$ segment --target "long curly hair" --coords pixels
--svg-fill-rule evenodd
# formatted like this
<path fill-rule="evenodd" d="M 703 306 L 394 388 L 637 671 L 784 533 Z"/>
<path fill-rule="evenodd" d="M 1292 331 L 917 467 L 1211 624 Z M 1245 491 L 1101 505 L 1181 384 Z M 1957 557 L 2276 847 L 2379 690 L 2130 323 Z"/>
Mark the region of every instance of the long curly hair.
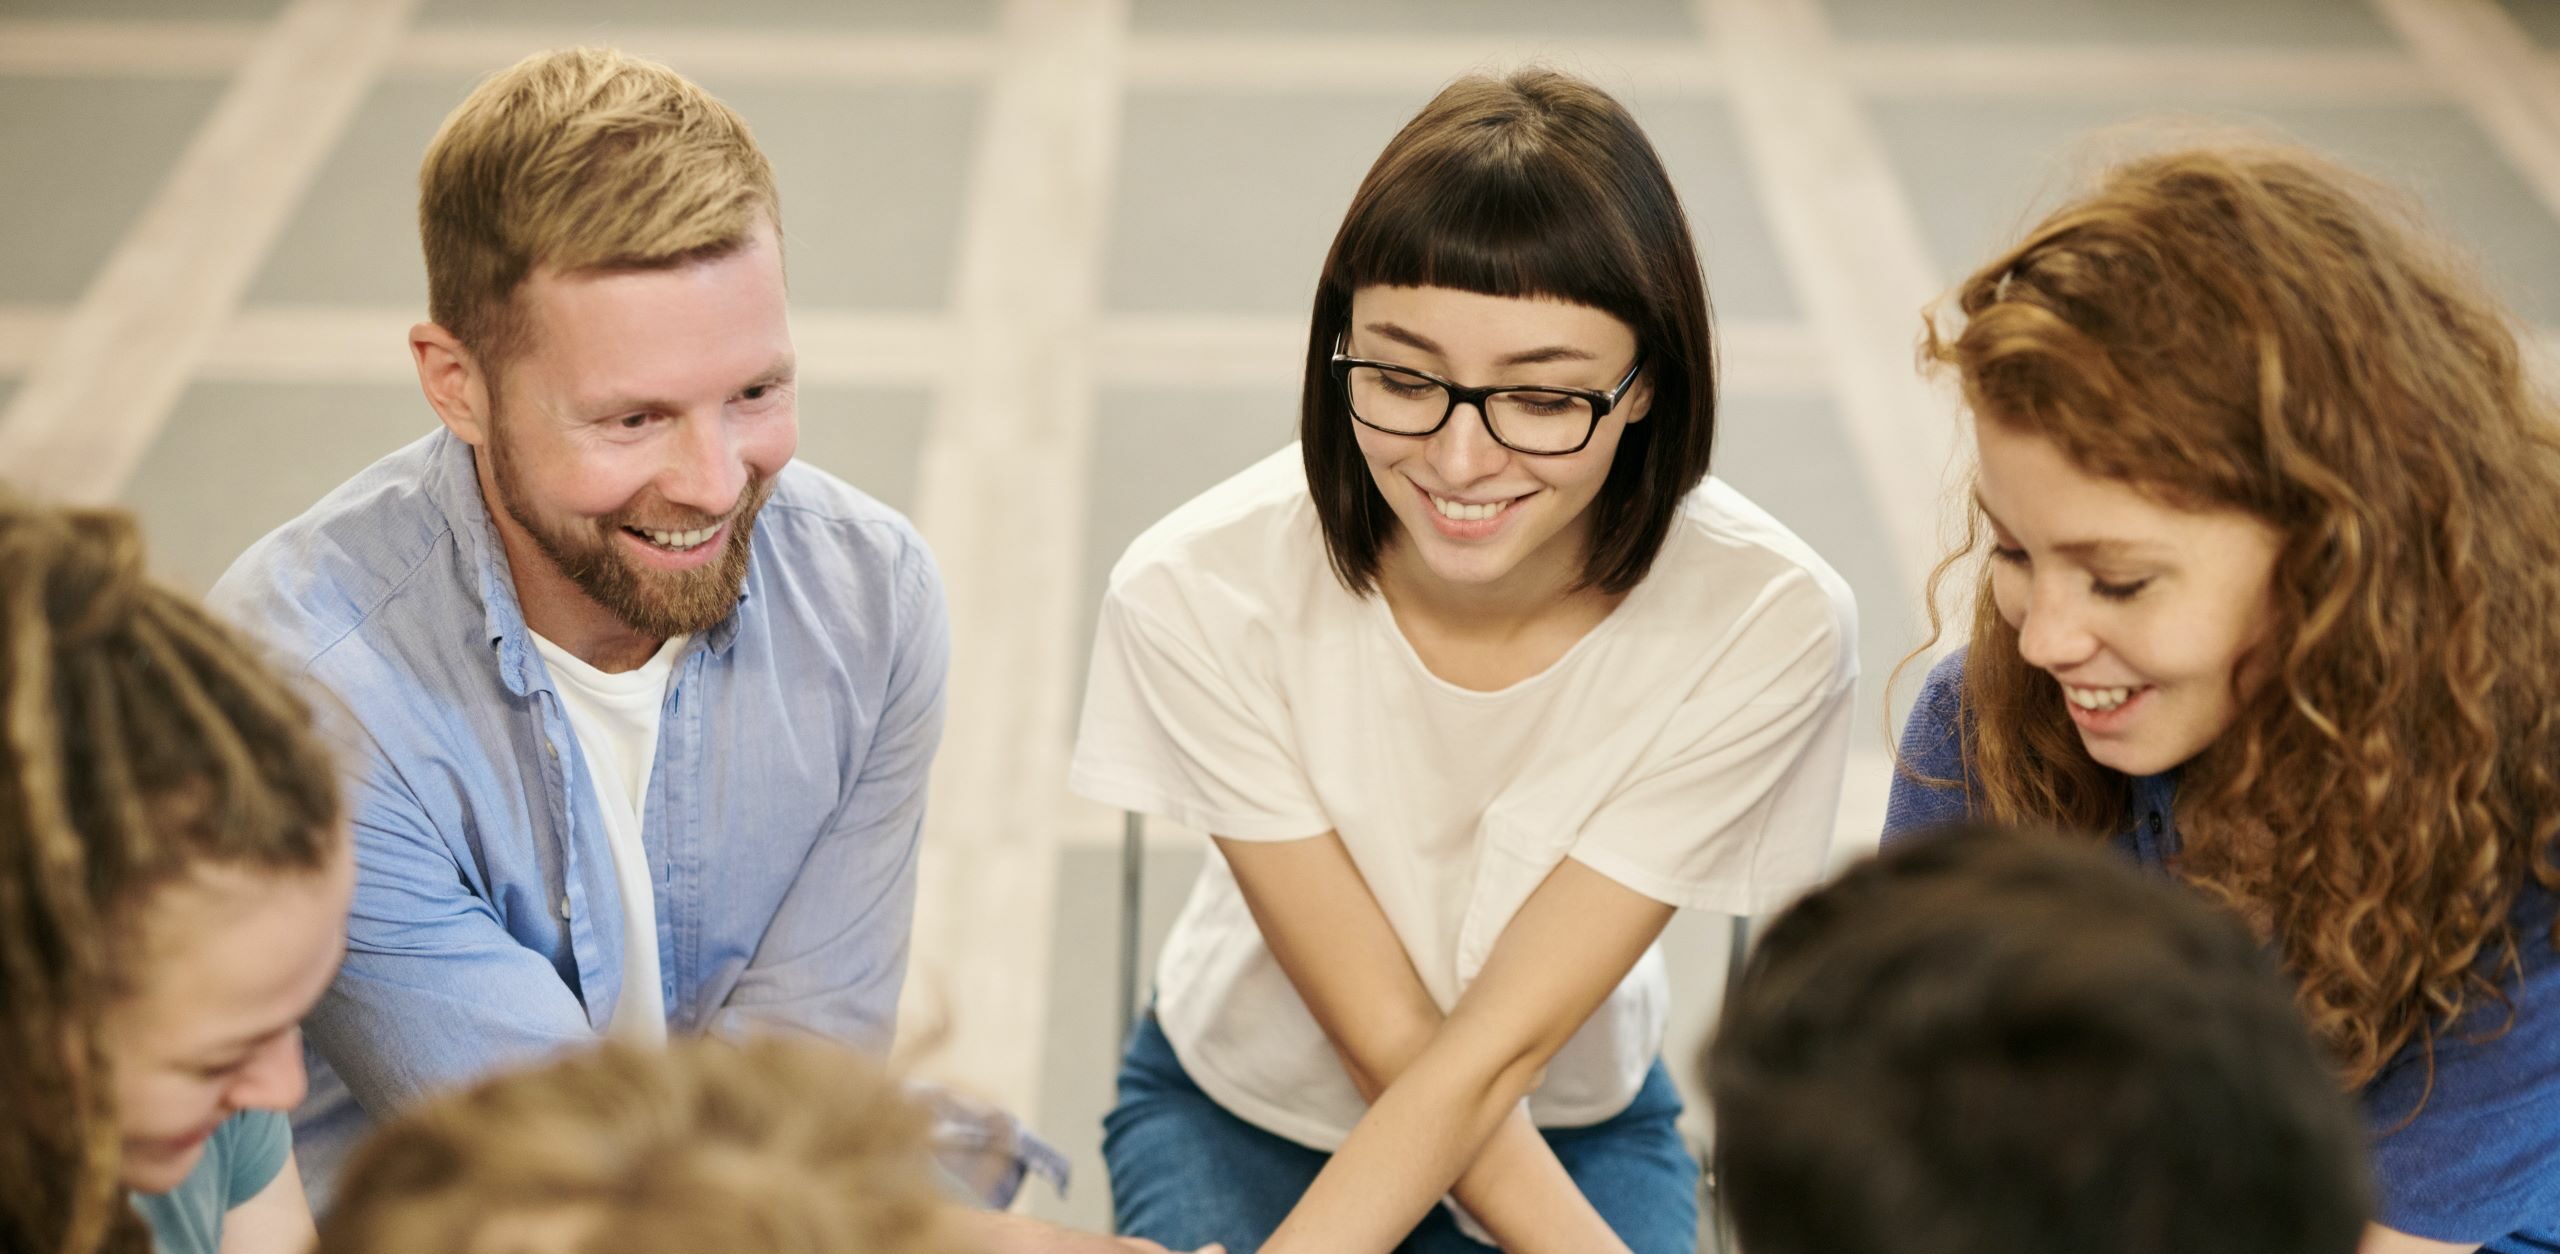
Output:
<path fill-rule="evenodd" d="M 0 1006 L 0 1250 L 50 1254 L 144 1254 L 153 1242 L 121 1185 L 121 1137 L 102 1017 L 135 984 L 130 940 L 151 893 L 202 866 L 225 866 L 291 873 L 317 873 L 345 844 L 336 771 L 304 695 L 265 664 L 255 647 L 186 597 L 145 578 L 143 541 L 130 515 L 114 510 L 51 510 L 0 494 Z"/>
<path fill-rule="evenodd" d="M 2236 722 L 2181 772 L 2177 873 L 2250 917 L 2276 946 L 2312 1027 L 2350 1087 L 2368 1083 L 2392 1057 L 2481 1006 L 2496 1011 L 2519 951 L 2511 912 L 2528 877 L 2560 890 L 2560 466 L 2553 405 L 2528 379 L 2510 323 L 2464 262 L 2434 241 L 2395 192 L 2313 155 L 2270 143 L 2223 143 L 2126 160 L 1962 283 L 1952 298 L 1963 322 L 1950 336 L 1930 318 L 1923 360 L 1957 372 L 1973 420 L 2048 439 L 2083 471 L 2128 482 L 2179 508 L 2243 510 L 2281 533 L 2265 634 L 2238 666 Z M 2097 833 L 2122 827 L 2129 783 L 2086 753 L 2049 676 L 2022 661 L 2018 636 L 1993 605 L 1978 520 L 1930 579 L 1932 642 L 1941 626 L 1937 592 L 1959 570 L 1979 580 L 1961 703 L 1973 814 Z"/>

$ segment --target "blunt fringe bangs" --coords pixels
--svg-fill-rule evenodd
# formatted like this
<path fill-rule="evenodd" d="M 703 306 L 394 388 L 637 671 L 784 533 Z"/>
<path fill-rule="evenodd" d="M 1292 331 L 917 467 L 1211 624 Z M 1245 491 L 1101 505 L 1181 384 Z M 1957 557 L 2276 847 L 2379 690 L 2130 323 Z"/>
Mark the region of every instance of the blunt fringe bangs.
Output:
<path fill-rule="evenodd" d="M 1472 75 L 1445 88 L 1393 138 L 1362 181 L 1326 259 L 1313 306 L 1302 394 L 1300 433 L 1310 487 L 1336 575 L 1355 594 L 1373 590 L 1382 550 L 1395 524 L 1359 453 L 1349 413 L 1328 372 L 1335 338 L 1348 323 L 1352 294 L 1367 286 L 1435 286 L 1500 297 L 1553 299 L 1599 308 L 1629 325 L 1646 356 L 1655 395 L 1646 420 L 1627 427 L 1598 498 L 1582 583 L 1616 595 L 1640 583 L 1660 549 L 1683 498 L 1706 477 L 1712 447 L 1717 374 L 1703 271 L 1677 194 L 1651 145 L 1621 104 L 1594 86 L 1559 71 L 1529 68 L 1501 79 Z"/>

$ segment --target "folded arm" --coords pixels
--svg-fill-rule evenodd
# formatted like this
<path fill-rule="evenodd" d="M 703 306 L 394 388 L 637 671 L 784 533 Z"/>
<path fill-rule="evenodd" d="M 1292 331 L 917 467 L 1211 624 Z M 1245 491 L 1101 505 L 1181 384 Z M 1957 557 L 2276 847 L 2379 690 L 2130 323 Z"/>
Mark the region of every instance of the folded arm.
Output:
<path fill-rule="evenodd" d="M 1508 1251 L 1606 1250 L 1622 1246 L 1570 1179 L 1520 1107 L 1547 1063 L 1618 984 L 1667 922 L 1672 911 L 1568 860 L 1549 877 L 1507 928 L 1484 972 L 1444 1021 L 1337 835 L 1287 842 L 1219 841 L 1269 946 L 1373 1106 L 1266 1249 L 1391 1250 L 1451 1187 Z"/>
<path fill-rule="evenodd" d="M 349 950 L 336 979 L 305 1021 L 306 1034 L 363 1108 L 378 1116 L 416 1098 L 474 1079 L 494 1069 L 596 1038 L 579 995 L 547 959 L 509 933 L 494 904 L 477 891 L 452 853 L 412 808 L 391 805 L 380 787 L 360 788 L 354 830 L 360 873 L 349 924 Z"/>
<path fill-rule="evenodd" d="M 224 1217 L 217 1254 L 303 1254 L 311 1249 L 317 1237 L 314 1219 L 304 1192 L 297 1164 L 288 1150 L 281 1169 L 265 1188 L 249 1199 L 231 1208 Z"/>

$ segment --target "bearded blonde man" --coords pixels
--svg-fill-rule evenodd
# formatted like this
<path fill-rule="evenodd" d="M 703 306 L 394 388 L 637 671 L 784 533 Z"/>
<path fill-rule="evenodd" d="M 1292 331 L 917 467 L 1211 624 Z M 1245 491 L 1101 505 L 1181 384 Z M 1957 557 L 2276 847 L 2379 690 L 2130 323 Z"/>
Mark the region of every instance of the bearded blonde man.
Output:
<path fill-rule="evenodd" d="M 308 1022 L 314 1089 L 296 1117 L 297 1146 L 315 1200 L 325 1203 L 339 1163 L 374 1118 L 507 1066 L 605 1036 L 639 1039 L 784 1028 L 876 1050 L 889 1042 L 906 965 L 927 774 L 942 729 L 948 637 L 941 578 L 909 521 L 848 484 L 796 461 L 796 359 L 786 306 L 780 209 L 771 168 L 739 115 L 668 68 L 607 50 L 538 54 L 482 83 L 450 116 L 424 156 L 420 214 L 431 318 L 411 328 L 408 347 L 439 428 L 374 465 L 250 549 L 217 585 L 212 599 L 341 695 L 360 730 L 352 805 L 361 872 L 345 968 Z M 1102 1240 L 986 1217 L 1010 1249 L 1073 1249 Z"/>

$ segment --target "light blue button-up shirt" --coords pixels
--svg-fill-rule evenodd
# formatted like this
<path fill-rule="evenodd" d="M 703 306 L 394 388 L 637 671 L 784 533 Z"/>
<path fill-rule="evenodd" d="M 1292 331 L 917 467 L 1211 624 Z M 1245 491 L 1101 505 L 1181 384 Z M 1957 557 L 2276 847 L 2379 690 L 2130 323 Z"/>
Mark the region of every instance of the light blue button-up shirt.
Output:
<path fill-rule="evenodd" d="M 623 915 L 615 865 L 577 740 L 519 608 L 505 553 L 482 500 L 470 448 L 442 430 L 381 460 L 249 550 L 214 588 L 209 600 L 334 694 L 352 716 L 346 751 L 359 874 L 345 966 L 306 1024 L 314 1084 L 295 1120 L 298 1157 L 318 1205 L 367 1122 L 413 1098 L 598 1035 L 622 993 Z M 927 772 L 941 731 L 949 632 L 938 572 L 923 542 L 902 516 L 822 471 L 789 464 L 756 523 L 744 599 L 726 620 L 689 642 L 666 696 L 641 833 L 655 898 L 668 1028 L 680 1034 L 781 1024 L 876 1049 L 888 1043 L 905 969 Z"/>

